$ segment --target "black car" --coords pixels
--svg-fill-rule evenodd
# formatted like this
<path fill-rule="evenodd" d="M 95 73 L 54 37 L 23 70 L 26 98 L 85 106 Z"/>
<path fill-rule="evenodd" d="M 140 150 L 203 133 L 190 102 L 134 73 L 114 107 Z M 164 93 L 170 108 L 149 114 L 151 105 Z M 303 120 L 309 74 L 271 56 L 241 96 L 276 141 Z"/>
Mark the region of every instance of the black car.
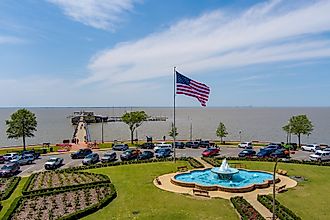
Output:
<path fill-rule="evenodd" d="M 129 149 L 127 148 L 129 148 L 127 144 L 115 144 L 112 148 L 113 150 L 118 151 L 125 151 Z"/>
<path fill-rule="evenodd" d="M 210 147 L 210 142 L 208 141 L 200 141 L 198 145 L 198 147 L 206 148 Z"/>
<path fill-rule="evenodd" d="M 182 142 L 175 142 L 175 148 L 178 148 L 183 149 L 185 146 L 186 145 Z M 172 146 L 173 146 L 173 145 L 172 144 Z"/>
<path fill-rule="evenodd" d="M 257 153 L 257 157 L 260 158 L 265 158 L 270 157 L 270 156 L 274 151 L 271 149 L 262 149 Z"/>
<path fill-rule="evenodd" d="M 190 142 L 186 142 L 185 147 L 190 148 L 198 148 L 198 143 L 200 142 L 194 141 L 188 141 Z"/>
<path fill-rule="evenodd" d="M 142 149 L 153 149 L 155 146 L 155 144 L 151 142 L 145 142 L 147 143 L 143 143 L 141 146 Z"/>
<path fill-rule="evenodd" d="M 256 152 L 254 150 L 250 149 L 246 149 L 242 151 L 237 155 L 240 157 L 251 157 L 256 155 Z"/>
<path fill-rule="evenodd" d="M 279 158 L 289 158 L 290 156 L 290 154 L 288 150 L 284 149 L 279 149 L 274 152 L 270 154 L 272 155 L 269 155 L 274 158 L 276 157 Z"/>
<path fill-rule="evenodd" d="M 261 149 L 264 150 L 272 150 L 270 151 L 274 152 L 279 149 L 280 149 L 284 148 L 279 144 L 270 144 L 264 148 Z"/>
<path fill-rule="evenodd" d="M 88 148 L 84 148 L 86 149 L 80 149 L 76 152 L 71 154 L 71 158 L 74 159 L 80 159 L 84 158 L 88 155 L 92 153 L 92 150 Z"/>
<path fill-rule="evenodd" d="M 151 151 L 145 151 L 141 153 L 138 157 L 139 160 L 149 159 L 154 157 L 154 153 Z"/>
<path fill-rule="evenodd" d="M 8 163 L 2 166 L 0 170 L 0 177 L 8 177 L 12 176 L 17 173 L 20 169 L 20 167 L 18 163 L 16 162 L 12 162 Z"/>

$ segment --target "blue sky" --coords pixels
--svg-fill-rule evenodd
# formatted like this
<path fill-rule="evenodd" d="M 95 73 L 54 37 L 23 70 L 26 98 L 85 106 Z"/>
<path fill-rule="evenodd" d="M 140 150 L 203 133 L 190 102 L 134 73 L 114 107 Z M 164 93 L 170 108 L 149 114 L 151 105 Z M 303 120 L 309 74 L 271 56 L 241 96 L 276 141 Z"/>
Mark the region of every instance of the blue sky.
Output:
<path fill-rule="evenodd" d="M 330 12 L 330 1 L 276 0 L 271 1 L 215 0 L 192 1 L 188 0 L 106 0 L 100 1 L 84 0 L 80 1 L 58 0 L 1 0 L 0 5 L 0 107 L 13 106 L 171 106 L 173 101 L 173 67 L 187 76 L 210 86 L 212 92 L 207 106 L 330 106 Z M 198 101 L 181 95 L 177 97 L 177 106 L 199 106 Z"/>

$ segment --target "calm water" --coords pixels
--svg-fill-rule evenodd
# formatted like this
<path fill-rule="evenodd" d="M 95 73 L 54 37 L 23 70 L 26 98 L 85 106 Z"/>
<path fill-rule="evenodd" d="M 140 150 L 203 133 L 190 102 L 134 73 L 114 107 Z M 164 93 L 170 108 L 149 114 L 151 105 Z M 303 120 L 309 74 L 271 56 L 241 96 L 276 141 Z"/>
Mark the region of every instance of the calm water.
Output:
<path fill-rule="evenodd" d="M 263 172 L 239 170 L 239 173 L 233 175 L 231 180 L 225 180 L 219 179 L 218 175 L 213 173 L 212 173 L 210 169 L 205 169 L 207 170 L 195 171 L 190 172 L 192 173 L 179 174 L 175 176 L 175 180 L 176 179 L 183 182 L 192 183 L 196 183 L 200 185 L 208 186 L 217 185 L 233 188 L 248 186 L 249 185 L 258 183 L 262 183 L 267 180 L 272 180 L 273 176 L 272 174 L 267 173 Z"/>
<path fill-rule="evenodd" d="M 259 140 L 279 142 L 286 141 L 286 134 L 282 131 L 282 127 L 292 115 L 305 114 L 311 119 L 315 127 L 313 132 L 309 137 L 303 136 L 301 141 L 313 143 L 326 143 L 330 144 L 330 108 L 236 108 L 232 108 L 177 108 L 176 115 L 176 122 L 179 134 L 178 139 L 190 139 L 190 126 L 192 125 L 192 130 L 193 138 L 212 139 L 216 139 L 215 131 L 220 121 L 225 124 L 229 133 L 227 140 L 240 140 L 239 130 L 241 133 L 241 141 Z M 168 133 L 173 117 L 173 108 L 29 108 L 37 115 L 38 125 L 38 130 L 35 134 L 35 137 L 27 140 L 28 144 L 37 144 L 45 142 L 57 143 L 63 140 L 72 138 L 74 128 L 67 117 L 80 110 L 93 111 L 97 114 L 112 116 L 120 116 L 126 111 L 144 110 L 148 115 L 157 116 L 168 116 L 167 122 L 146 122 L 138 128 L 137 134 L 139 139 L 145 139 L 146 134 L 156 139 L 161 139 L 165 134 L 168 138 Z M 129 130 L 127 125 L 120 122 L 104 124 L 104 138 L 106 141 L 119 140 L 128 140 L 130 136 Z M 21 140 L 8 140 L 6 134 L 6 129 L 5 120 L 9 118 L 11 114 L 18 109 L 13 108 L 0 108 L 0 146 L 17 145 L 21 145 Z M 91 135 L 93 140 L 101 140 L 101 124 L 92 124 L 90 127 Z M 295 135 L 292 140 L 296 141 Z"/>

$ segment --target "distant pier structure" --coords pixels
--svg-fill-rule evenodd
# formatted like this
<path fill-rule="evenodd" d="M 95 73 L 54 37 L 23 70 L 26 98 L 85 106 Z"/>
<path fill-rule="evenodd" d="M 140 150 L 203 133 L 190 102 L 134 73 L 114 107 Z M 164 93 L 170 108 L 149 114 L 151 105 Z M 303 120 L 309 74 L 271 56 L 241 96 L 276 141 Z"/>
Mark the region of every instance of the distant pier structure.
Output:
<path fill-rule="evenodd" d="M 94 123 L 109 122 L 122 122 L 122 117 L 120 116 L 107 116 L 97 115 L 90 111 L 76 111 L 72 116 L 68 116 L 71 117 L 71 121 L 73 125 L 77 125 L 79 122 L 83 121 L 88 124 Z M 168 118 L 165 116 L 150 116 L 145 120 L 148 121 L 167 121 Z"/>

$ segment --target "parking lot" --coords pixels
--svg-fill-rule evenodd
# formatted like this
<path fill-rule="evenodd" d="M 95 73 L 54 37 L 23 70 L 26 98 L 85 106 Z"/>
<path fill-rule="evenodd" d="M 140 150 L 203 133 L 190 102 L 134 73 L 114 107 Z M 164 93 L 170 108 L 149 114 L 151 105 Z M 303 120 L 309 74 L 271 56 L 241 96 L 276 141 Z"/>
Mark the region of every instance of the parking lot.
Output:
<path fill-rule="evenodd" d="M 44 165 L 47 160 L 51 157 L 60 157 L 64 159 L 64 164 L 60 169 L 78 166 L 82 166 L 82 159 L 71 159 L 71 153 L 60 153 L 62 154 L 40 156 L 40 159 L 35 160 L 31 165 L 25 165 L 20 167 L 20 172 L 17 176 L 28 176 L 33 173 L 45 171 Z M 190 148 L 185 148 L 183 149 L 176 149 L 176 157 L 200 157 L 205 148 L 192 149 Z M 243 149 L 235 147 L 226 147 L 222 146 L 224 147 L 220 147 L 221 150 L 219 155 L 216 157 L 236 157 L 241 150 Z M 302 151 L 297 151 L 290 155 L 292 159 L 303 160 L 308 160 L 309 155 L 313 153 L 310 152 Z M 100 158 L 105 154 L 106 150 L 93 150 L 99 154 Z M 124 152 L 116 151 L 118 161 L 120 161 L 120 155 Z M 260 149 L 256 147 L 254 149 L 257 153 Z"/>

